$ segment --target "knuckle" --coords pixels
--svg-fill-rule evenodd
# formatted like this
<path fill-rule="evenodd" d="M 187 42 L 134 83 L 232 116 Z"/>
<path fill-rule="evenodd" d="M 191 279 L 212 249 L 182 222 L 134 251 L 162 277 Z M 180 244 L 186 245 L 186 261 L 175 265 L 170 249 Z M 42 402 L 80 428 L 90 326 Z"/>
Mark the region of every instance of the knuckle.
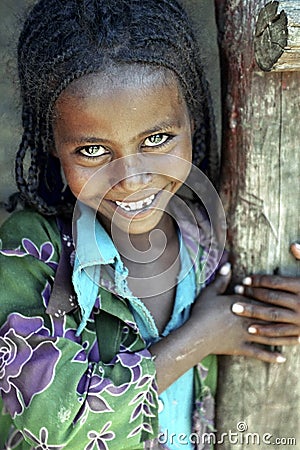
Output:
<path fill-rule="evenodd" d="M 274 322 L 278 321 L 280 317 L 279 311 L 277 309 L 273 308 L 272 307 L 269 311 L 270 320 Z"/>
<path fill-rule="evenodd" d="M 257 274 L 252 277 L 252 281 L 254 286 L 261 286 L 265 285 L 268 280 L 268 276 L 263 274 Z"/>
<path fill-rule="evenodd" d="M 244 288 L 244 294 L 247 296 L 252 298 L 254 295 L 254 289 L 252 287 L 248 287 L 248 286 Z"/>
<path fill-rule="evenodd" d="M 255 286 L 259 286 L 260 284 L 261 275 L 255 274 L 251 276 L 252 280 L 252 284 L 250 285 Z"/>
<path fill-rule="evenodd" d="M 248 314 L 246 314 L 250 317 L 255 317 L 256 315 L 256 309 L 253 305 L 249 304 L 250 305 L 247 305 L 246 309 Z"/>
<path fill-rule="evenodd" d="M 275 288 L 281 285 L 282 280 L 281 276 L 277 275 L 273 275 L 261 274 L 262 275 L 258 275 L 254 278 L 256 278 L 257 285 L 269 287 L 273 287 Z"/>

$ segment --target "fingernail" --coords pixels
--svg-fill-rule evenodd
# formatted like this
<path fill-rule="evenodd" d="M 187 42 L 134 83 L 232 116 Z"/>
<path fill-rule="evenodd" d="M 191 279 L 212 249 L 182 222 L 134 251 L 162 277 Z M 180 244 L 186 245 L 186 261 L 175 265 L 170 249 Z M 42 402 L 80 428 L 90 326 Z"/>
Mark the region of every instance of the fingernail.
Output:
<path fill-rule="evenodd" d="M 282 363 L 286 362 L 286 358 L 280 355 L 278 356 L 277 356 L 276 360 L 278 363 Z"/>
<path fill-rule="evenodd" d="M 219 273 L 223 276 L 225 276 L 229 274 L 231 270 L 231 264 L 228 262 L 226 263 L 220 268 Z"/>
<path fill-rule="evenodd" d="M 299 345 L 300 343 L 300 337 L 299 335 L 298 339 Z"/>
<path fill-rule="evenodd" d="M 240 295 L 244 294 L 244 292 L 245 288 L 241 285 L 237 285 L 234 287 L 234 291 L 236 294 L 240 294 Z"/>
<path fill-rule="evenodd" d="M 242 282 L 243 282 L 244 285 L 250 286 L 252 283 L 252 278 L 250 277 L 245 277 Z"/>
<path fill-rule="evenodd" d="M 238 303 L 236 303 L 232 305 L 232 311 L 235 313 L 239 314 L 244 312 L 244 306 Z"/>
<path fill-rule="evenodd" d="M 292 245 L 296 247 L 297 250 L 300 250 L 300 244 L 298 242 L 294 242 Z"/>
<path fill-rule="evenodd" d="M 257 333 L 257 329 L 255 327 L 251 326 L 248 328 L 248 332 L 251 334 L 256 334 Z"/>

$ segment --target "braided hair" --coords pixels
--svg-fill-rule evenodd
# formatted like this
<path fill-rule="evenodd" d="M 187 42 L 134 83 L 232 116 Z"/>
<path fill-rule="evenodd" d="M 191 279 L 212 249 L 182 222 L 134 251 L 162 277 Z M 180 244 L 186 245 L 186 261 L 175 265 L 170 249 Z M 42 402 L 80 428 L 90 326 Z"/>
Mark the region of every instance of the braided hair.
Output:
<path fill-rule="evenodd" d="M 23 108 L 22 114 L 23 128 L 23 136 L 16 158 L 16 181 L 21 201 L 46 215 L 53 215 L 71 210 L 75 200 L 70 191 L 64 187 L 59 160 L 52 155 L 54 144 L 51 122 L 55 102 L 63 90 L 74 80 L 89 73 L 104 70 L 108 60 L 117 65 L 137 63 L 170 70 L 176 75 L 195 125 L 193 163 L 197 165 L 206 157 L 209 177 L 215 182 L 218 171 L 217 144 L 210 92 L 204 76 L 195 39 L 185 11 L 175 0 L 40 0 L 32 9 L 25 23 L 19 39 L 18 50 L 18 68 Z"/>

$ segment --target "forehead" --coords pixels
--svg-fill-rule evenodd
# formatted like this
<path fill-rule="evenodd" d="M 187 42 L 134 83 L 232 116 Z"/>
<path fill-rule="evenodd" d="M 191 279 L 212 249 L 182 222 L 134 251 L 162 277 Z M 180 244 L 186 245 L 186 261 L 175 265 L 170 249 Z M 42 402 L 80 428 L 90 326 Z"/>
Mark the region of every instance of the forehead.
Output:
<path fill-rule="evenodd" d="M 74 81 L 62 92 L 56 103 L 53 119 L 53 124 L 57 136 L 58 131 L 65 141 L 77 140 L 82 141 L 84 136 L 96 136 L 111 140 L 129 141 L 145 132 L 151 130 L 156 130 L 178 127 L 182 129 L 190 124 L 189 112 L 186 103 L 183 98 L 175 76 L 171 73 L 162 72 L 157 70 L 134 69 L 130 68 L 124 71 L 112 72 L 99 72 L 82 76 L 80 79 Z"/>
<path fill-rule="evenodd" d="M 180 86 L 174 73 L 167 69 L 140 64 L 130 64 L 119 66 L 110 66 L 105 71 L 101 71 L 85 75 L 74 81 L 69 84 L 60 95 L 56 104 L 61 100 L 70 97 L 75 97 L 82 100 L 97 95 L 101 96 L 113 91 L 126 89 L 131 90 L 136 90 L 142 92 L 151 89 L 155 90 L 155 88 L 161 90 L 165 87 L 168 94 L 172 93 L 173 99 L 180 103 L 184 101 Z"/>

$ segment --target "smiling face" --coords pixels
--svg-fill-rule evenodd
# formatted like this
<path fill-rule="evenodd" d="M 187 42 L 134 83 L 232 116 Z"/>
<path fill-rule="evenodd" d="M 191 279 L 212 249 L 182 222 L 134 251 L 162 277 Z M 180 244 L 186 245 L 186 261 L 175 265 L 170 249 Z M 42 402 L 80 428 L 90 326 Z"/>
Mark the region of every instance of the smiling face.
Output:
<path fill-rule="evenodd" d="M 68 184 L 75 197 L 97 210 L 103 223 L 109 231 L 112 220 L 118 228 L 131 234 L 140 234 L 148 232 L 155 228 L 162 219 L 166 205 L 187 177 L 192 159 L 192 128 L 188 110 L 175 78 L 172 74 L 136 66 L 121 69 L 115 75 L 101 73 L 86 75 L 70 84 L 59 97 L 55 106 L 53 128 L 56 155 L 60 160 Z"/>

